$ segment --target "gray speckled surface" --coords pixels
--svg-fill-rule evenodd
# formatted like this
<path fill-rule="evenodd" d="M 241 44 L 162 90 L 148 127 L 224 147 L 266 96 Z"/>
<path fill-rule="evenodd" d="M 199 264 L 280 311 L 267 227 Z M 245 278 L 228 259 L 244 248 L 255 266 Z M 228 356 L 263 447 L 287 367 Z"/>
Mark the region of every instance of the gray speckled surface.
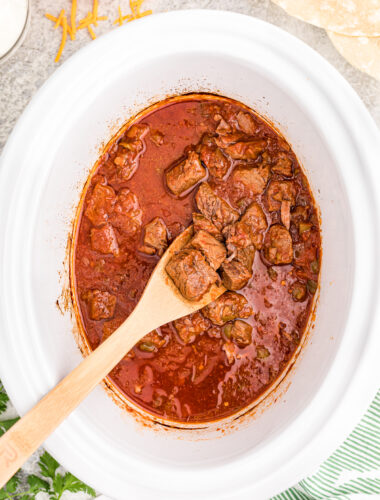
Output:
<path fill-rule="evenodd" d="M 79 31 L 76 42 L 68 41 L 59 65 L 53 62 L 60 42 L 60 30 L 53 30 L 51 22 L 44 17 L 45 11 L 57 15 L 60 8 L 70 9 L 70 0 L 32 0 L 32 15 L 30 28 L 23 44 L 15 54 L 0 67 L 0 151 L 1 151 L 16 121 L 36 91 L 55 70 L 62 63 L 74 52 L 91 41 L 87 31 Z M 345 61 L 335 50 L 324 31 L 289 16 L 269 0 L 146 0 L 144 5 L 146 9 L 151 8 L 155 13 L 169 10 L 193 8 L 223 9 L 242 13 L 260 18 L 278 26 L 298 37 L 324 56 L 348 81 L 363 100 L 376 122 L 380 127 L 380 82 L 358 71 Z M 112 22 L 117 16 L 117 4 L 122 4 L 123 12 L 128 13 L 128 0 L 100 0 L 99 15 L 109 15 L 109 20 L 101 23 L 95 30 L 98 36 L 114 28 Z M 90 0 L 78 0 L 78 18 L 85 15 L 91 4 Z M 37 453 L 24 467 L 26 473 L 36 472 Z M 74 496 L 78 498 L 87 498 L 86 495 L 65 494 L 63 498 L 68 499 Z M 44 494 L 40 493 L 39 498 L 43 498 Z"/>

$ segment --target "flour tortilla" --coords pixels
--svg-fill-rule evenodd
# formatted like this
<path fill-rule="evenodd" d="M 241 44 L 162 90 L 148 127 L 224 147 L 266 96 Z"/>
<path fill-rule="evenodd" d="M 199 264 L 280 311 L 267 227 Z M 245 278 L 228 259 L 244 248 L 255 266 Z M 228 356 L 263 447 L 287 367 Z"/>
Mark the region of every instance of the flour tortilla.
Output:
<path fill-rule="evenodd" d="M 380 36 L 380 0 L 273 0 L 273 2 L 284 9 L 287 13 L 304 21 L 333 32 L 345 35 L 354 36 Z"/>
<path fill-rule="evenodd" d="M 380 81 L 380 37 L 352 37 L 338 34 L 327 31 L 328 35 L 333 44 L 340 54 L 351 64 L 360 70 L 370 75 Z"/>

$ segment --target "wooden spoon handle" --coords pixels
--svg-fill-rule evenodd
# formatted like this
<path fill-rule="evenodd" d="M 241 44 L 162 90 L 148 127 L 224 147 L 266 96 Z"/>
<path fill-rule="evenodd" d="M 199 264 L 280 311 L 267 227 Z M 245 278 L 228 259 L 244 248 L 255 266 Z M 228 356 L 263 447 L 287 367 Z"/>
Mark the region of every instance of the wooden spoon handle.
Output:
<path fill-rule="evenodd" d="M 140 339 L 151 330 L 146 321 L 141 321 L 141 316 L 136 309 L 119 329 L 86 358 L 54 388 L 46 395 L 5 434 L 0 439 L 0 488 L 15 474 L 20 467 L 55 429 L 79 404 L 91 391 L 112 369 L 136 343 Z"/>

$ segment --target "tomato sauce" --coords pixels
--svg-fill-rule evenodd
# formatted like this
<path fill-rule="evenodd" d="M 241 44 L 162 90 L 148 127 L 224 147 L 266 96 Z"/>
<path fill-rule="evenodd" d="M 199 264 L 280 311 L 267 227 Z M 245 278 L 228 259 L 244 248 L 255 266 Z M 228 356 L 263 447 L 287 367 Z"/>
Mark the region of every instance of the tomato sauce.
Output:
<path fill-rule="evenodd" d="M 246 298 L 253 314 L 243 320 L 252 327 L 252 336 L 248 346 L 231 342 L 226 328 L 207 319 L 202 331 L 186 342 L 179 335 L 174 323 L 163 326 L 134 347 L 109 374 L 111 381 L 134 403 L 155 416 L 177 422 L 205 422 L 229 416 L 250 405 L 281 376 L 301 341 L 309 318 L 318 281 L 321 256 L 320 230 L 316 208 L 309 185 L 290 146 L 266 121 L 238 102 L 225 98 L 208 95 L 187 95 L 164 101 L 148 109 L 128 124 L 108 146 L 98 163 L 87 186 L 76 230 L 73 261 L 75 281 L 73 286 L 79 309 L 79 318 L 90 345 L 93 350 L 116 329 L 134 309 L 159 258 L 158 254 L 149 255 L 141 251 L 144 227 L 157 216 L 166 224 L 169 243 L 192 223 L 192 213 L 198 211 L 195 200 L 198 184 L 183 196 L 173 196 L 165 182 L 165 172 L 179 161 L 189 149 L 194 149 L 205 134 L 216 135 L 221 116 L 229 126 L 238 127 L 236 119 L 239 112 L 249 113 L 254 123 L 254 137 L 266 140 L 265 150 L 256 159 L 232 158 L 228 173 L 222 178 L 214 178 L 209 171 L 207 181 L 216 193 L 242 214 L 252 199 L 260 205 L 270 226 L 285 224 L 292 239 L 293 258 L 290 263 L 277 265 L 270 262 L 263 249 L 256 250 L 250 280 L 238 293 Z M 233 181 L 233 171 L 242 166 L 256 167 L 265 161 L 270 163 L 269 176 L 262 193 L 251 196 L 243 184 Z M 149 132 L 132 144 L 127 132 L 136 124 L 144 124 Z M 284 194 L 273 194 L 272 204 L 267 198 L 276 181 L 293 190 L 289 201 Z M 121 203 L 123 193 L 133 197 L 133 202 Z M 124 170 L 133 163 L 134 167 L 126 175 Z M 129 150 L 119 144 L 126 140 Z M 279 168 L 285 158 L 286 169 Z M 119 202 L 119 217 L 115 216 Z"/>

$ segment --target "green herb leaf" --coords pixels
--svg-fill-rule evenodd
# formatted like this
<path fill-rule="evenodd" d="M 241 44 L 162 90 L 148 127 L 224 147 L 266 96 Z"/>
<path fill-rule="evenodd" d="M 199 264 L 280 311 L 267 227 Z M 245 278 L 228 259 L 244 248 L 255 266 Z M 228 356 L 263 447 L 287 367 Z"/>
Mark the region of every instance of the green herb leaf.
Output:
<path fill-rule="evenodd" d="M 16 417 L 16 418 L 0 421 L 0 436 L 1 436 L 15 424 L 19 419 L 19 417 Z"/>
<path fill-rule="evenodd" d="M 5 485 L 0 491 L 0 500 L 5 500 L 5 499 L 9 498 L 9 496 L 5 489 Z"/>
<path fill-rule="evenodd" d="M 19 479 L 16 474 L 7 482 L 6 486 L 6 490 L 11 493 L 14 493 L 16 490 L 19 483 Z"/>
<path fill-rule="evenodd" d="M 64 490 L 64 477 L 60 474 L 56 474 L 56 476 L 54 477 L 52 485 L 55 493 L 56 493 L 56 498 L 59 500 Z"/>
<path fill-rule="evenodd" d="M 0 391 L 1 389 L 0 396 L 0 414 L 5 412 L 7 408 L 7 404 L 9 400 L 9 399 L 6 393 L 4 391 L 3 393 L 3 388 L 1 385 Z"/>
<path fill-rule="evenodd" d="M 67 490 L 73 493 L 80 492 L 84 492 L 94 497 L 96 496 L 96 491 L 81 481 L 73 475 L 70 473 L 66 473 L 63 479 L 63 491 Z"/>
<path fill-rule="evenodd" d="M 50 487 L 50 484 L 46 481 L 37 476 L 32 474 L 27 479 L 27 481 L 30 487 L 30 493 L 37 493 L 40 491 L 49 491 Z"/>
<path fill-rule="evenodd" d="M 42 476 L 53 479 L 54 480 L 55 478 L 57 468 L 58 470 L 59 465 L 57 461 L 49 454 L 46 452 L 44 452 L 39 461 L 39 465 L 41 472 Z"/>

